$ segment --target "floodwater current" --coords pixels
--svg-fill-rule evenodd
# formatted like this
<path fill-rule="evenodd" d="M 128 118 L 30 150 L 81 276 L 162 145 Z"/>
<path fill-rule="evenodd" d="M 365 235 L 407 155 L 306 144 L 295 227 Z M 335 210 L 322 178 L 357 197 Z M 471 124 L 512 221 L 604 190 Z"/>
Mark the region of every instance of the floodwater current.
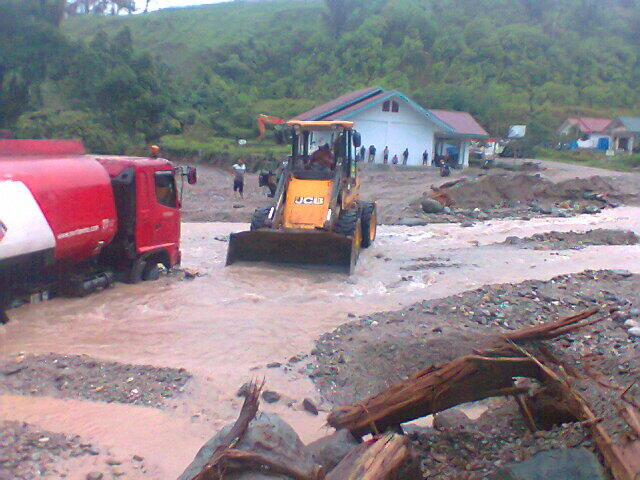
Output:
<path fill-rule="evenodd" d="M 0 359 L 22 353 L 86 354 L 103 360 L 187 369 L 194 377 L 183 394 L 166 409 L 16 395 L 0 395 L 0 418 L 29 422 L 43 429 L 75 434 L 109 448 L 118 456 L 144 455 L 147 471 L 129 472 L 127 478 L 174 479 L 190 461 L 200 446 L 218 429 L 235 418 L 242 402 L 235 392 L 249 378 L 265 379 L 268 387 L 284 396 L 279 403 L 262 406 L 264 410 L 281 414 L 307 443 L 325 434 L 323 423 L 329 406 L 323 403 L 305 372 L 306 360 L 291 370 L 265 368 L 269 362 L 285 362 L 296 354 L 309 354 L 317 337 L 356 316 L 397 309 L 417 301 L 447 296 L 487 284 L 551 278 L 556 275 L 600 268 L 626 269 L 640 273 L 640 246 L 602 246 L 558 252 L 522 249 L 497 243 L 512 235 L 523 237 L 546 231 L 583 231 L 595 228 L 629 229 L 640 233 L 640 208 L 624 207 L 572 218 L 536 218 L 529 221 L 508 219 L 489 221 L 467 228 L 447 223 L 421 227 L 381 226 L 376 244 L 362 254 L 356 273 L 350 277 L 333 270 L 261 264 L 240 264 L 225 268 L 226 243 L 224 239 L 229 233 L 245 229 L 247 225 L 227 223 L 196 223 L 183 225 L 183 266 L 203 275 L 190 281 L 173 275 L 156 282 L 136 285 L 118 285 L 113 289 L 81 299 L 57 299 L 41 304 L 26 306 L 10 311 L 11 322 L 0 328 Z M 411 271 L 405 269 L 432 255 L 455 262 L 460 267 Z M 313 399 L 323 410 L 317 418 L 299 407 L 305 397 Z M 87 472 L 88 465 L 78 460 L 70 469 Z"/>

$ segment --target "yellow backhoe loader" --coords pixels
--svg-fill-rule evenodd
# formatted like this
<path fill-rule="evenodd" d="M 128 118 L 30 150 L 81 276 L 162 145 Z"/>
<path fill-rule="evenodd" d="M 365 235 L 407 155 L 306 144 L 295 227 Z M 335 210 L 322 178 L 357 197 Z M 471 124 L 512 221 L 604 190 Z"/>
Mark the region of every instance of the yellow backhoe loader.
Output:
<path fill-rule="evenodd" d="M 227 265 L 240 261 L 262 261 L 280 263 L 298 263 L 342 266 L 351 274 L 358 259 L 361 248 L 368 248 L 375 241 L 377 222 L 376 203 L 360 201 L 360 178 L 354 152 L 361 146 L 360 134 L 354 130 L 354 123 L 346 121 L 293 121 L 286 124 L 291 130 L 292 144 L 292 154 L 279 173 L 277 186 L 272 205 L 257 209 L 253 214 L 250 231 L 231 234 L 227 256 Z"/>

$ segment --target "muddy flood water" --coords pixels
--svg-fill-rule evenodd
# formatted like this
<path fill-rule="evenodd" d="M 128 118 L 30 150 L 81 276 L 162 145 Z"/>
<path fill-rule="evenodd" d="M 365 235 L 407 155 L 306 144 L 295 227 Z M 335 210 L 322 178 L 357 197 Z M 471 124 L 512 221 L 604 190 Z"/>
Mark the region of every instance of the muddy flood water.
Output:
<path fill-rule="evenodd" d="M 185 468 L 205 440 L 235 418 L 242 402 L 235 392 L 250 378 L 266 379 L 267 388 L 283 395 L 278 403 L 261 405 L 264 410 L 281 414 L 298 432 L 305 443 L 326 434 L 323 423 L 329 406 L 323 403 L 305 372 L 306 359 L 291 371 L 265 366 L 272 362 L 286 362 L 292 356 L 311 352 L 315 339 L 355 316 L 399 308 L 420 300 L 443 297 L 486 284 L 550 278 L 557 275 L 591 269 L 626 269 L 640 274 L 640 246 L 594 246 L 578 250 L 556 251 L 525 249 L 499 244 L 510 236 L 524 237 L 546 231 L 584 231 L 596 228 L 626 229 L 640 233 L 640 207 L 619 207 L 596 215 L 525 220 L 493 220 L 467 228 L 446 224 L 421 227 L 381 226 L 376 244 L 362 254 L 356 273 L 350 277 L 332 270 L 259 264 L 224 267 L 227 235 L 248 226 L 230 223 L 189 223 L 183 225 L 183 267 L 196 270 L 203 275 L 190 281 L 174 275 L 149 284 L 125 285 L 81 299 L 58 299 L 42 304 L 25 306 L 10 312 L 11 322 L 0 328 L 0 358 L 5 359 L 24 354 L 85 354 L 98 359 L 133 364 L 186 369 L 194 377 L 185 385 L 185 391 L 160 408 L 84 400 L 8 394 L 0 396 L 0 419 L 27 422 L 44 430 L 74 434 L 109 449 L 116 457 L 143 456 L 146 468 L 128 471 L 125 478 L 174 479 Z M 70 478 L 80 478 L 105 459 L 97 456 L 73 460 L 66 467 Z M 322 409 L 318 417 L 301 409 L 303 398 L 310 398 Z M 426 258 L 457 265 L 424 269 L 414 268 Z"/>

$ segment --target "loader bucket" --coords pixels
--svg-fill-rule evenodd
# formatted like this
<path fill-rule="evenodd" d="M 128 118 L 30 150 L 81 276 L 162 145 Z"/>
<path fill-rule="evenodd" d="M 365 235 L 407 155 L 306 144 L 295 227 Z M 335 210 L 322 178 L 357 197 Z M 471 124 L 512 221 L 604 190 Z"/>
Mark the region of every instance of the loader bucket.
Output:
<path fill-rule="evenodd" d="M 230 237 L 226 264 L 230 265 L 240 261 L 327 265 L 343 267 L 348 273 L 352 272 L 359 254 L 359 246 L 352 238 L 337 234 L 323 231 L 295 231 L 263 229 L 232 234 Z"/>

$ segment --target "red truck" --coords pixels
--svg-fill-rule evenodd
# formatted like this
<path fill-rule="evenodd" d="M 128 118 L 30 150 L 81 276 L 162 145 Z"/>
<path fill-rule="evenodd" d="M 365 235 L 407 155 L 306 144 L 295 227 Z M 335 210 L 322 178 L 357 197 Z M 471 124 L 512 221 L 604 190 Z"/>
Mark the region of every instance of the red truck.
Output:
<path fill-rule="evenodd" d="M 167 159 L 87 155 L 81 142 L 64 140 L 0 140 L 0 322 L 7 320 L 4 310 L 16 299 L 41 291 L 69 295 L 83 295 L 111 285 L 116 278 L 132 283 L 159 278 L 161 268 L 170 268 L 180 264 L 180 194 L 177 180 L 186 177 L 189 184 L 197 182 L 195 168 L 174 167 Z"/>

